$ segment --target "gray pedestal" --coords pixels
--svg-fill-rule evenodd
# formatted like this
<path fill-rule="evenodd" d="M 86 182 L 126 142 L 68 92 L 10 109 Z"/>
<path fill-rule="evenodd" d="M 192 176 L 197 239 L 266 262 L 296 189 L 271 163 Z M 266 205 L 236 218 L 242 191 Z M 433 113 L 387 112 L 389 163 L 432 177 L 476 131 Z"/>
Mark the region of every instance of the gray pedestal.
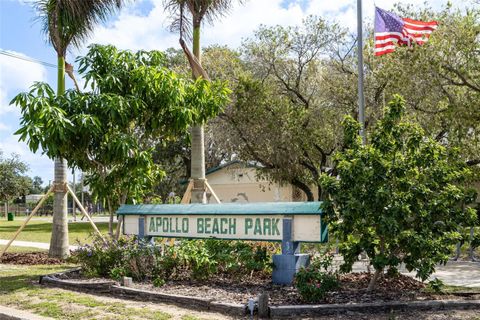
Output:
<path fill-rule="evenodd" d="M 292 284 L 294 279 L 295 275 L 301 267 L 306 267 L 310 264 L 309 254 L 281 254 L 279 255 L 273 255 L 273 261 L 274 267 L 273 269 L 272 280 L 274 284 L 282 284 L 287 285 Z"/>

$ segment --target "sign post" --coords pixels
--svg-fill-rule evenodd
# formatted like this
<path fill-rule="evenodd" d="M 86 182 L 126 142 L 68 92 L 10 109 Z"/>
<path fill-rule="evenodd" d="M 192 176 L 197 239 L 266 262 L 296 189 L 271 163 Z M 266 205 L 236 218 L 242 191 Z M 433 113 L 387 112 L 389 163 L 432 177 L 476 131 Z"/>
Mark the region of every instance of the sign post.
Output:
<path fill-rule="evenodd" d="M 260 203 L 238 204 L 234 203 L 220 204 L 145 205 L 124 205 L 117 211 L 118 215 L 123 217 L 123 233 L 129 235 L 136 235 L 140 238 L 165 237 L 178 238 L 268 241 L 282 241 L 282 253 L 273 257 L 274 269 L 272 277 L 275 284 L 291 284 L 296 273 L 302 267 L 309 266 L 309 255 L 299 253 L 300 242 L 328 242 L 328 234 L 326 226 L 321 219 L 320 202 L 276 202 L 274 203 Z"/>

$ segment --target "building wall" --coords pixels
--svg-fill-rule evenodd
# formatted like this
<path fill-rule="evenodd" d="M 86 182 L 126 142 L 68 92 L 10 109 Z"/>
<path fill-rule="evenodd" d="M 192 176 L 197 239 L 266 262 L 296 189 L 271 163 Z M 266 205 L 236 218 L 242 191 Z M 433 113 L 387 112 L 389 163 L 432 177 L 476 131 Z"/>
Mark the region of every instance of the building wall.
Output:
<path fill-rule="evenodd" d="M 233 164 L 233 165 L 225 167 L 207 175 L 207 180 L 216 194 L 223 203 L 236 202 L 242 203 L 253 202 L 279 202 L 294 201 L 292 195 L 292 185 L 286 185 L 282 186 L 277 183 L 272 183 L 263 179 L 257 179 L 255 168 L 246 167 L 241 164 Z M 209 203 L 215 203 L 214 197 L 209 197 Z"/>
<path fill-rule="evenodd" d="M 233 163 L 205 176 L 222 203 L 239 202 L 239 203 L 256 202 L 278 202 L 307 201 L 305 194 L 301 190 L 290 185 L 281 185 L 277 183 L 270 182 L 265 179 L 258 179 L 256 176 L 256 169 L 253 167 L 247 167 L 241 163 Z M 472 185 L 478 192 L 478 196 L 476 202 L 480 204 L 480 182 L 476 182 Z M 311 187 L 314 194 L 314 199 L 318 201 L 317 187 Z M 209 203 L 215 203 L 215 200 L 207 193 Z"/>

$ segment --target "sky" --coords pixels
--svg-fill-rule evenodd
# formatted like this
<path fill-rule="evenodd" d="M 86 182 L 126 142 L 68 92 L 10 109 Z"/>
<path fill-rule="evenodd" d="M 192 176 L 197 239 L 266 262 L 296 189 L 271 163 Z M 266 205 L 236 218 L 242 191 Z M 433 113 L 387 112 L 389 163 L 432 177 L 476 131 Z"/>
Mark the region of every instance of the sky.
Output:
<path fill-rule="evenodd" d="M 247 0 L 242 4 L 235 4 L 229 14 L 218 20 L 213 26 L 205 25 L 201 37 L 202 46 L 217 44 L 236 48 L 241 44 L 242 40 L 252 36 L 255 30 L 261 25 L 299 25 L 307 15 L 318 15 L 328 20 L 337 22 L 355 32 L 356 28 L 356 0 Z M 29 176 L 40 176 L 46 186 L 53 177 L 53 161 L 40 153 L 33 154 L 24 142 L 20 142 L 14 133 L 20 126 L 20 113 L 17 107 L 8 105 L 12 98 L 20 92 L 27 91 L 35 81 L 45 81 L 56 89 L 56 71 L 53 67 L 0 54 L 0 148 L 5 158 L 14 152 L 29 165 Z M 168 15 L 163 9 L 161 0 L 130 0 L 127 6 L 103 25 L 99 25 L 84 46 L 72 49 L 67 55 L 67 61 L 72 63 L 78 55 L 86 54 L 88 44 L 97 43 L 114 45 L 122 49 L 137 50 L 162 50 L 172 47 L 179 48 L 178 35 L 168 31 Z M 56 65 L 56 55 L 53 49 L 47 42 L 41 30 L 41 24 L 35 19 L 36 13 L 32 7 L 32 0 L 0 0 L 0 52 L 4 51 L 28 59 L 33 59 Z M 378 0 L 376 4 L 386 10 L 391 10 L 396 2 L 423 6 L 425 0 Z M 372 23 L 374 12 L 374 0 L 363 0 L 363 23 Z M 453 6 L 467 7 L 474 0 L 450 0 Z M 432 8 L 442 8 L 448 1 L 440 0 L 426 1 Z M 74 84 L 67 78 L 67 89 Z"/>

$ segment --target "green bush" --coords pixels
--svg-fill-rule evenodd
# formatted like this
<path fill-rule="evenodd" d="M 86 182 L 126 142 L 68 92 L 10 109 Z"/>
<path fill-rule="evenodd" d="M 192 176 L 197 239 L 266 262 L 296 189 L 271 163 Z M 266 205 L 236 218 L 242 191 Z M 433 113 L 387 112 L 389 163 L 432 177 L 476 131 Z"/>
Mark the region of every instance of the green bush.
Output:
<path fill-rule="evenodd" d="M 153 246 L 149 244 L 140 242 L 135 238 L 125 237 L 118 241 L 109 241 L 105 243 L 100 239 L 96 239 L 93 244 L 81 247 L 73 256 L 74 262 L 80 263 L 87 275 L 109 277 L 117 280 L 124 276 L 128 276 L 138 281 L 151 280 L 159 284 L 171 278 L 183 278 L 205 279 L 215 274 L 227 274 L 234 277 L 255 272 L 265 272 L 270 271 L 271 255 L 278 249 L 276 245 L 256 242 L 206 240 L 185 240 L 176 242 L 172 247 L 165 242 Z"/>
<path fill-rule="evenodd" d="M 128 245 L 129 239 L 123 239 L 119 242 L 111 241 L 104 242 L 98 238 L 94 240 L 92 245 L 84 245 L 77 250 L 72 258 L 74 262 L 80 263 L 85 273 L 92 276 L 99 276 L 106 277 L 110 276 L 110 271 L 117 266 L 117 263 L 122 260 L 123 254 L 123 249 Z"/>
<path fill-rule="evenodd" d="M 436 293 L 441 293 L 443 290 L 445 286 L 444 282 L 441 280 L 437 278 L 436 278 L 433 280 L 429 281 L 427 285 L 427 289 Z"/>
<path fill-rule="evenodd" d="M 333 256 L 329 254 L 313 260 L 309 267 L 300 269 L 295 278 L 295 286 L 304 301 L 311 302 L 318 302 L 324 299 L 327 293 L 338 288 L 339 286 L 339 282 L 337 274 L 330 270 L 333 258 Z"/>

